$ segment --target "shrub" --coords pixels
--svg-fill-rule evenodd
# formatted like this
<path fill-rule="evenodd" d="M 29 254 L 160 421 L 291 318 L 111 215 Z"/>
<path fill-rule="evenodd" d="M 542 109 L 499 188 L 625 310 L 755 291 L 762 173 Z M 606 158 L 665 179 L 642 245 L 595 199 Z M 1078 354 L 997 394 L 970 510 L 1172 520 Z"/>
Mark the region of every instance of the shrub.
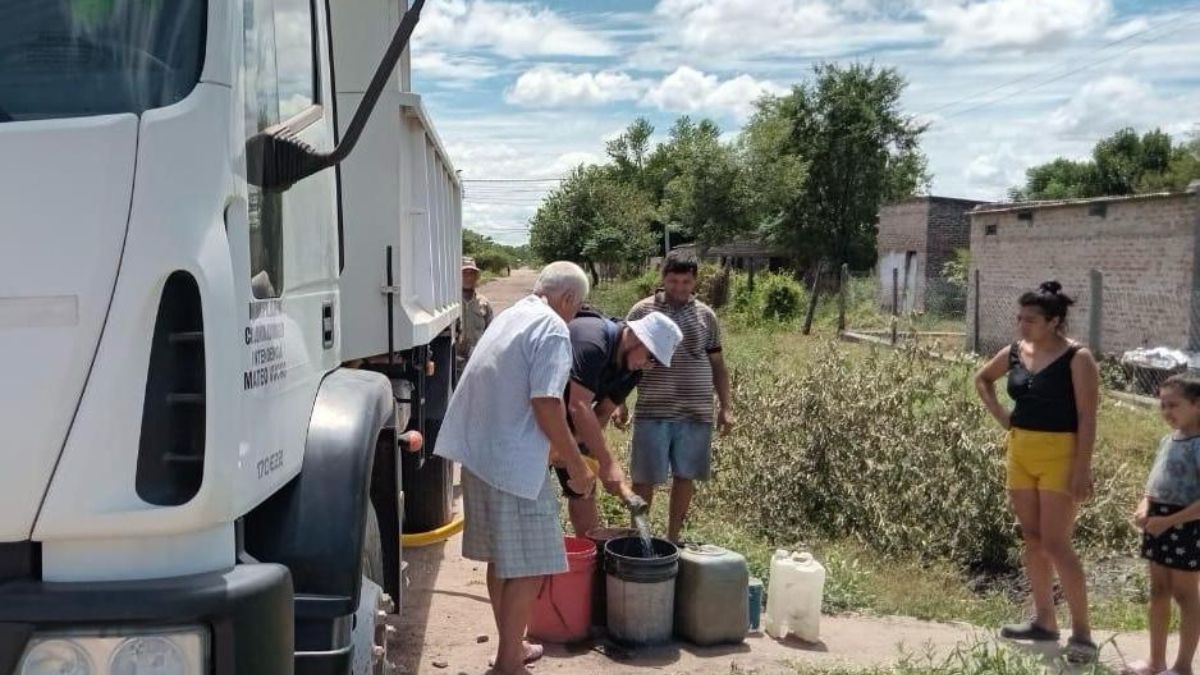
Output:
<path fill-rule="evenodd" d="M 633 280 L 633 283 L 639 300 L 650 296 L 661 286 L 662 276 L 661 271 L 655 267 L 642 273 Z"/>
<path fill-rule="evenodd" d="M 734 396 L 742 410 L 753 411 L 753 433 L 739 433 L 721 440 L 714 455 L 716 474 L 707 496 L 717 510 L 771 541 L 837 540 L 848 537 L 880 553 L 943 558 L 988 569 L 1008 569 L 1015 564 L 1018 543 L 1003 484 L 1003 437 L 969 388 L 971 367 L 931 360 L 913 349 L 898 352 L 849 350 L 831 344 L 819 359 L 784 373 L 766 361 L 740 365 L 734 372 Z M 1078 537 L 1085 543 L 1116 547 L 1130 544 L 1133 530 L 1126 522 L 1130 504 L 1117 478 L 1126 468 L 1099 461 L 1096 468 L 1098 500 L 1084 507 Z"/>
<path fill-rule="evenodd" d="M 751 289 L 748 276 L 742 272 L 731 276 L 732 318 L 735 323 L 744 326 L 776 326 L 793 322 L 801 317 L 806 308 L 808 292 L 789 275 L 778 273 L 760 273 L 755 276 L 754 285 Z"/>
<path fill-rule="evenodd" d="M 805 293 L 798 283 L 786 276 L 773 274 L 766 277 L 763 281 L 762 313 L 765 318 L 782 322 L 792 321 L 801 315 L 802 303 Z"/>

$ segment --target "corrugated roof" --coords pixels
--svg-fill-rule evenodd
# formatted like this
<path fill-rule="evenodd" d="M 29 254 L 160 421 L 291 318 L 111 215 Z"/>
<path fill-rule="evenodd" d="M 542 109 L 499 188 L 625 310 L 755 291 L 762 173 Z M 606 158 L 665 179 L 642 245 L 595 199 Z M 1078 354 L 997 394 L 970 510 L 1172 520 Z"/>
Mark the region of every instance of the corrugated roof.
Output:
<path fill-rule="evenodd" d="M 1135 195 L 1112 196 L 1082 199 L 1047 200 L 1023 202 L 1013 202 L 981 205 L 972 210 L 971 214 L 993 214 L 1022 211 L 1085 206 L 1101 203 L 1118 203 L 1142 201 L 1149 201 L 1163 199 L 1185 197 L 1196 193 L 1182 192 L 1161 192 Z"/>

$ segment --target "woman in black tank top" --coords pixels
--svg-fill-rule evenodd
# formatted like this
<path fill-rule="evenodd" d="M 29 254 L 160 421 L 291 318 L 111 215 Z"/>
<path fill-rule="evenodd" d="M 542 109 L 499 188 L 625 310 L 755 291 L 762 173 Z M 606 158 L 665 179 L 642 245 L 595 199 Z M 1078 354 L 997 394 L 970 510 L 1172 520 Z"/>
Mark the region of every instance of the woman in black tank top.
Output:
<path fill-rule="evenodd" d="M 1019 340 L 999 351 L 976 375 L 976 388 L 986 408 L 1008 432 L 1007 483 L 1011 506 L 1020 524 L 1024 543 L 1024 562 L 1034 601 L 1035 615 L 1029 623 L 1003 627 L 1001 635 L 1009 639 L 1058 641 L 1059 637 L 1053 594 L 1053 576 L 1057 570 L 1072 618 L 1072 636 L 1068 641 L 1068 658 L 1075 662 L 1095 660 L 1097 650 L 1090 633 L 1085 577 L 1082 565 L 1071 544 L 1078 506 L 1092 496 L 1092 453 L 1095 441 L 1099 385 L 1099 370 L 1090 351 L 1064 337 L 1067 310 L 1073 302 L 1056 282 L 1046 282 L 1038 291 L 1026 293 L 1019 300 Z M 995 392 L 995 382 L 1007 375 L 1007 392 L 1015 405 L 1011 412 L 1002 405 Z"/>

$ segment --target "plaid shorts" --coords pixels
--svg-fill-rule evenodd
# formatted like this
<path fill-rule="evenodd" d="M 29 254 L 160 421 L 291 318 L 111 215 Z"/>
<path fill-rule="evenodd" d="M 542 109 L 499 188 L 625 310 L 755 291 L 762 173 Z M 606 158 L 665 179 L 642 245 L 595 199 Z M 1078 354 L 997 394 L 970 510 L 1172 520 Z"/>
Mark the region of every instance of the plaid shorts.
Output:
<path fill-rule="evenodd" d="M 565 572 L 568 568 L 556 494 L 549 480 L 545 481 L 537 499 L 524 499 L 495 488 L 463 467 L 462 480 L 465 520 L 463 542 L 463 556 L 468 559 L 490 563 L 495 566 L 497 576 L 503 579 L 550 575 Z"/>

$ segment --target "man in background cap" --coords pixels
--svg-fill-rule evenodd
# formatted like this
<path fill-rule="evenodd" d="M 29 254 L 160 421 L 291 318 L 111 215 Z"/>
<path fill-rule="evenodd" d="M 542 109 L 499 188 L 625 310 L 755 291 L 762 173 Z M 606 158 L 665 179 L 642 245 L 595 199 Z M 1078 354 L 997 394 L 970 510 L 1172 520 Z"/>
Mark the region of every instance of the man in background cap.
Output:
<path fill-rule="evenodd" d="M 635 321 L 616 321 L 585 306 L 569 324 L 573 359 L 570 377 L 565 394 L 568 422 L 582 453 L 596 462 L 598 479 L 609 493 L 619 497 L 628 505 L 642 503 L 626 480 L 625 473 L 609 452 L 602 432 L 614 412 L 637 385 L 643 371 L 669 366 L 677 345 L 683 337 L 679 328 L 664 314 L 653 312 Z M 598 508 L 592 492 L 579 493 L 569 487 L 567 471 L 558 468 L 557 472 L 568 503 L 569 516 L 576 536 L 584 536 L 599 524 Z"/>
<path fill-rule="evenodd" d="M 460 376 L 472 352 L 494 317 L 492 307 L 487 298 L 478 293 L 476 289 L 482 273 L 472 257 L 462 257 L 462 310 L 455 348 L 456 358 L 456 374 Z"/>

